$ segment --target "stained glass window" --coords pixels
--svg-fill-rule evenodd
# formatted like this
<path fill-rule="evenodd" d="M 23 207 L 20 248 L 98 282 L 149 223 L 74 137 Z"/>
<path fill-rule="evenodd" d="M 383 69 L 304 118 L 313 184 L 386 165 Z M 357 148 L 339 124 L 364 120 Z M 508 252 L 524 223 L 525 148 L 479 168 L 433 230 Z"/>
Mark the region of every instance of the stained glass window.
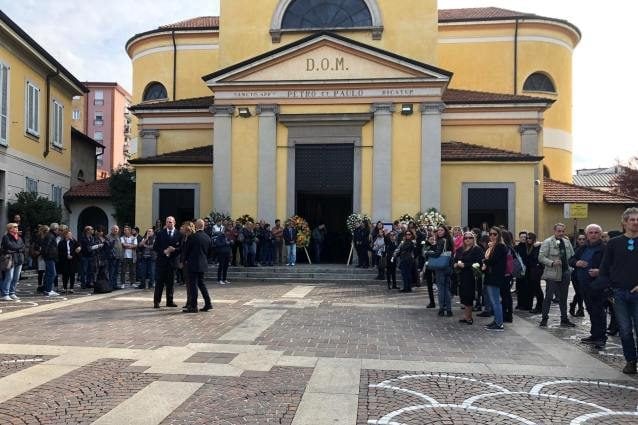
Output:
<path fill-rule="evenodd" d="M 523 91 L 538 91 L 555 93 L 556 91 L 555 87 L 550 78 L 546 75 L 539 72 L 537 72 L 530 75 L 527 79 L 524 84 Z"/>

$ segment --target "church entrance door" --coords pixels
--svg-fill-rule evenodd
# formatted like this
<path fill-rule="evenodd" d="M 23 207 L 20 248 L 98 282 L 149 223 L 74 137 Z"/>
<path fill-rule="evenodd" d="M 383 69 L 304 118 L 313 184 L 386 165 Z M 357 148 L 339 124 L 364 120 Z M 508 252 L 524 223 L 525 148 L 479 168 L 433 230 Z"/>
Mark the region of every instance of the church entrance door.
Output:
<path fill-rule="evenodd" d="M 349 252 L 350 244 L 350 238 L 346 225 L 346 221 L 353 208 L 354 152 L 354 144 L 296 144 L 295 149 L 295 188 L 296 210 L 297 214 L 306 219 L 312 230 L 321 224 L 326 225 L 327 233 L 321 256 L 322 263 L 345 263 Z M 312 242 L 309 251 L 314 256 L 314 246 Z M 302 256 L 298 256 L 298 260 L 302 260 Z"/>

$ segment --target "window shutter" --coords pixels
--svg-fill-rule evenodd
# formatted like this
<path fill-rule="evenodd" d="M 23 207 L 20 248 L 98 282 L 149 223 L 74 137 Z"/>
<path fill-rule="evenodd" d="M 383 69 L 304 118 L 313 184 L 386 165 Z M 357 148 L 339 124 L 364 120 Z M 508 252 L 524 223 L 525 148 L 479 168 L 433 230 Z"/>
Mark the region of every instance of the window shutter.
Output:
<path fill-rule="evenodd" d="M 34 127 L 33 128 L 36 133 L 39 134 L 39 92 L 40 90 L 36 87 L 34 85 L 33 89 L 34 95 L 34 101 L 33 116 L 34 114 L 33 123 Z"/>
<path fill-rule="evenodd" d="M 8 133 L 8 67 L 4 65 L 0 64 L 0 144 L 7 145 Z"/>

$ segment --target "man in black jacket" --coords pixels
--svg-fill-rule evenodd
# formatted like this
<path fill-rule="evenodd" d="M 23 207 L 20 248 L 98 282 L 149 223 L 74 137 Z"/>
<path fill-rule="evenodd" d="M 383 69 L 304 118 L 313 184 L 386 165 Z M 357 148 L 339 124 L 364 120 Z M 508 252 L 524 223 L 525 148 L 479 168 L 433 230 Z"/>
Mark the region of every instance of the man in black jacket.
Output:
<path fill-rule="evenodd" d="M 600 269 L 600 278 L 603 283 L 608 282 L 614 293 L 614 307 L 619 328 L 623 351 L 626 363 L 622 373 L 631 374 L 637 374 L 637 358 L 636 343 L 633 331 L 634 327 L 638 327 L 638 208 L 629 208 L 623 212 L 622 221 L 625 233 L 612 239 L 607 243 Z"/>
<path fill-rule="evenodd" d="M 181 236 L 179 232 L 175 227 L 175 221 L 174 217 L 170 216 L 166 218 L 166 225 L 162 230 L 158 232 L 152 249 L 157 253 L 156 268 L 156 273 L 157 279 L 154 294 L 154 308 L 159 308 L 164 288 L 166 286 L 166 307 L 177 307 L 173 300 L 174 270 L 181 246 Z"/>
<path fill-rule="evenodd" d="M 602 233 L 602 229 L 599 225 L 591 224 L 585 228 L 586 244 L 577 247 L 574 254 L 569 260 L 569 265 L 575 269 L 576 279 L 580 291 L 583 295 L 586 308 L 589 314 L 591 323 L 590 336 L 580 339 L 582 343 L 593 345 L 598 348 L 603 347 L 606 343 L 606 319 L 605 302 L 606 298 L 602 288 L 593 288 L 592 283 L 598 276 L 600 265 L 602 261 L 604 246 L 601 239 Z"/>
<path fill-rule="evenodd" d="M 187 288 L 187 303 L 183 313 L 197 313 L 197 307 L 198 287 L 201 292 L 204 299 L 204 306 L 200 311 L 208 311 L 212 309 L 211 299 L 204 283 L 204 275 L 208 268 L 208 257 L 212 248 L 211 239 L 204 231 L 205 224 L 202 219 L 198 219 L 195 223 L 196 233 L 189 237 L 184 248 L 184 257 L 189 278 Z"/>

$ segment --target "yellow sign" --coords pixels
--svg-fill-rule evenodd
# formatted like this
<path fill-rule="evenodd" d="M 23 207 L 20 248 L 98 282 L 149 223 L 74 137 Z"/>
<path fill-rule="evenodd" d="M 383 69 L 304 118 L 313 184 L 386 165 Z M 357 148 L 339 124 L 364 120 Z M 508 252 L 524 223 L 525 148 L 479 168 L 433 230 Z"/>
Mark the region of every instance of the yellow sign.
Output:
<path fill-rule="evenodd" d="M 578 203 L 565 203 L 564 206 L 564 218 L 583 219 L 588 217 L 588 204 Z"/>

